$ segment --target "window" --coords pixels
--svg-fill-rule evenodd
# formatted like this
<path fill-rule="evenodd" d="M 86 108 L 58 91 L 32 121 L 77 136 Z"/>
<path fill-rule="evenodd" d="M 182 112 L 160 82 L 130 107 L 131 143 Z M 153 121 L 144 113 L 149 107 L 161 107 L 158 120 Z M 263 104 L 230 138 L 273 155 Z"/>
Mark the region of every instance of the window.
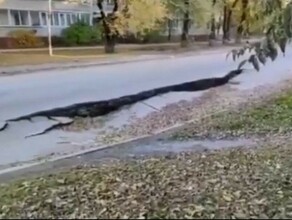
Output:
<path fill-rule="evenodd" d="M 72 23 L 76 23 L 78 20 L 77 14 L 72 14 Z"/>
<path fill-rule="evenodd" d="M 65 14 L 61 13 L 59 14 L 60 18 L 60 26 L 66 26 L 66 19 Z"/>
<path fill-rule="evenodd" d="M 41 25 L 40 20 L 39 12 L 35 11 L 31 11 L 30 14 L 31 18 L 32 26 L 40 26 Z"/>
<path fill-rule="evenodd" d="M 51 26 L 55 25 L 54 24 L 54 18 L 53 14 L 47 16 L 49 17 Z"/>
<path fill-rule="evenodd" d="M 60 26 L 60 23 L 58 13 L 54 12 L 53 13 L 53 25 L 56 26 Z"/>
<path fill-rule="evenodd" d="M 71 14 L 66 14 L 67 19 L 66 17 L 67 21 L 67 24 L 68 26 L 72 25 Z"/>
<path fill-rule="evenodd" d="M 21 19 L 18 13 L 18 12 L 11 11 L 13 12 L 11 13 L 13 17 L 14 21 L 14 24 L 18 26 L 21 25 L 22 21 L 21 23 Z"/>
<path fill-rule="evenodd" d="M 47 14 L 45 12 L 41 12 L 41 18 L 42 26 L 47 26 Z"/>
<path fill-rule="evenodd" d="M 106 0 L 106 4 L 109 5 L 113 5 L 114 3 L 114 1 L 112 0 Z"/>
<path fill-rule="evenodd" d="M 90 15 L 88 14 L 83 13 L 81 14 L 80 15 L 80 19 L 81 21 L 86 23 L 89 24 L 90 22 Z"/>
<path fill-rule="evenodd" d="M 8 10 L 6 10 L 0 9 L 0 25 L 8 25 L 9 24 L 8 15 Z"/>
<path fill-rule="evenodd" d="M 28 11 L 12 10 L 11 9 L 12 24 L 13 24 L 17 26 L 25 26 L 29 25 L 28 12 Z"/>
<path fill-rule="evenodd" d="M 19 11 L 19 15 L 21 19 L 21 25 L 29 25 L 28 12 L 29 11 Z"/>

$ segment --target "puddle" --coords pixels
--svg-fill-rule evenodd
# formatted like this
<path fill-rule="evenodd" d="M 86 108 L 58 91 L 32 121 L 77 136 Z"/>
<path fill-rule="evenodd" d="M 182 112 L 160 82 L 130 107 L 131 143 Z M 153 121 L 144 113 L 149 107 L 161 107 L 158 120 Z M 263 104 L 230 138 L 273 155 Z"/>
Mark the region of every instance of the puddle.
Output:
<path fill-rule="evenodd" d="M 178 141 L 151 141 L 144 143 L 134 143 L 129 145 L 116 147 L 98 151 L 96 152 L 81 156 L 81 157 L 84 162 L 89 161 L 94 161 L 99 160 L 104 158 L 108 158 L 125 159 L 131 157 L 157 156 L 162 156 L 172 154 L 176 154 L 184 152 L 198 152 L 206 150 L 218 150 L 231 148 L 242 147 L 254 147 L 257 145 L 254 141 L 247 139 L 238 139 L 236 140 L 201 140 L 180 142 Z"/>

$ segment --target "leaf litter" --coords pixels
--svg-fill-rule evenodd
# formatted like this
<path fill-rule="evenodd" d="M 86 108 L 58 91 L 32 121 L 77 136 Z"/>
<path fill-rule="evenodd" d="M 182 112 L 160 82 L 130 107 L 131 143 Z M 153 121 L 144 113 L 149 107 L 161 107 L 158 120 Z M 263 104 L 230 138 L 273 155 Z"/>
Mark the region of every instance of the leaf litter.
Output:
<path fill-rule="evenodd" d="M 20 181 L 7 185 L 3 185 L 0 189 L 0 218 L 262 218 L 266 217 L 273 218 L 291 218 L 292 204 L 292 162 L 290 158 L 292 151 L 290 146 L 281 147 L 268 147 L 256 149 L 236 149 L 198 153 L 182 154 L 159 158 L 147 158 L 130 162 L 120 161 L 115 164 L 96 167 L 75 168 L 66 173 L 56 174 L 25 181 Z"/>

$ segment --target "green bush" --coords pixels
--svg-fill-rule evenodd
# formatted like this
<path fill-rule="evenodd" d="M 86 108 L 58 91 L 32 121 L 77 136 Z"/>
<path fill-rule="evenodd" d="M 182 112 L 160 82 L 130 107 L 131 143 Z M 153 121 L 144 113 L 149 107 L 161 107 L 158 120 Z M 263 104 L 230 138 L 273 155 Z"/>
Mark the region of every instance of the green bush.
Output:
<path fill-rule="evenodd" d="M 63 30 L 62 34 L 62 38 L 63 36 L 64 41 L 68 46 L 85 45 L 90 45 L 100 43 L 102 40 L 102 32 L 100 27 L 93 27 L 83 22 L 78 22 Z"/>
<path fill-rule="evenodd" d="M 146 33 L 143 37 L 143 42 L 146 43 L 161 43 L 166 42 L 166 37 L 162 35 L 160 30 L 153 30 L 146 32 Z"/>
<path fill-rule="evenodd" d="M 14 41 L 16 49 L 17 48 L 31 48 L 44 46 L 44 42 L 38 37 L 36 35 L 34 31 L 22 30 L 18 30 L 14 31 L 10 31 L 9 35 Z"/>

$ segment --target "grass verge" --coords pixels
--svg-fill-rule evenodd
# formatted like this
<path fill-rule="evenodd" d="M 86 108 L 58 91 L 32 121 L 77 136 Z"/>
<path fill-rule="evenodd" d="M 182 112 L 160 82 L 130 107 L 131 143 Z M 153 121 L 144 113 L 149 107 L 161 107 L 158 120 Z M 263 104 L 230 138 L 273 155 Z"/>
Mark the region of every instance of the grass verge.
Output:
<path fill-rule="evenodd" d="M 116 54 L 104 54 L 104 49 L 101 47 L 86 48 L 84 49 L 80 48 L 76 49 L 62 49 L 54 50 L 54 55 L 56 56 L 50 57 L 48 54 L 47 50 L 24 51 L 26 50 L 15 52 L 4 52 L 0 53 L 0 67 L 5 67 L 23 65 L 33 65 L 49 63 L 57 63 L 83 61 L 112 58 L 113 57 L 128 56 L 146 53 L 152 51 L 179 50 L 179 44 L 162 44 L 160 45 L 132 45 L 127 48 L 123 44 L 121 48 L 117 47 Z"/>
<path fill-rule="evenodd" d="M 292 218 L 292 162 L 290 158 L 292 148 L 288 147 L 280 148 L 263 148 L 255 150 L 247 149 L 238 149 L 200 154 L 183 154 L 165 158 L 144 160 L 94 168 L 75 169 L 69 172 L 11 184 L 0 188 L 0 218 L 139 218 L 273 218 Z"/>
<path fill-rule="evenodd" d="M 266 99 L 259 103 L 236 111 L 232 111 L 225 113 L 219 113 L 208 118 L 199 123 L 193 123 L 185 129 L 174 134 L 172 138 L 180 139 L 215 137 L 225 138 L 228 137 L 237 137 L 266 136 L 269 134 L 289 134 L 292 130 L 292 89 L 281 93 L 272 98 Z"/>

